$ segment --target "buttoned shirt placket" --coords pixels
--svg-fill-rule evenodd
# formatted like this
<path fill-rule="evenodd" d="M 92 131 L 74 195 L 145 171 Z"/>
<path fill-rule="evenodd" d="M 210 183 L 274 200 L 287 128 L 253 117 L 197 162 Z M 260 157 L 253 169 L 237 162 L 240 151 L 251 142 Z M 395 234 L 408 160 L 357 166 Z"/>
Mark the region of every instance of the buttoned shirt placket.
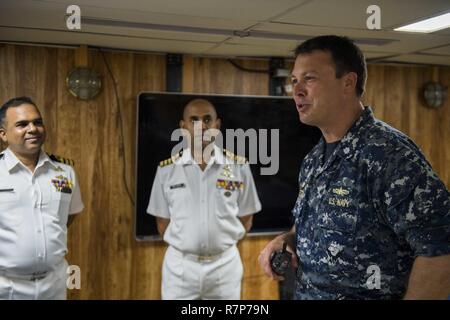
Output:
<path fill-rule="evenodd" d="M 32 201 L 32 210 L 33 232 L 35 248 L 35 264 L 34 273 L 37 274 L 43 270 L 46 257 L 46 244 L 44 224 L 42 213 L 43 194 L 42 187 L 39 183 L 38 176 L 41 169 L 44 163 L 39 162 L 33 173 L 30 170 L 20 163 L 18 164 L 21 168 L 18 173 L 26 180 Z"/>

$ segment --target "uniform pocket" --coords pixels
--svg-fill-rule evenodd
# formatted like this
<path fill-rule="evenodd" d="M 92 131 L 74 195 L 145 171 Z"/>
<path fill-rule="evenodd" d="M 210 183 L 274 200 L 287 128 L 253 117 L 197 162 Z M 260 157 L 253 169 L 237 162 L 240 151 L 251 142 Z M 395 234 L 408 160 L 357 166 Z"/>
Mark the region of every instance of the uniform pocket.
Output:
<path fill-rule="evenodd" d="M 52 201 L 63 202 L 70 202 L 71 198 L 71 194 L 70 193 L 66 193 L 57 191 L 53 191 L 52 196 Z"/>
<path fill-rule="evenodd" d="M 352 199 L 353 194 L 350 188 L 345 188 L 338 186 L 332 186 L 324 196 L 323 200 L 319 208 L 319 213 L 314 233 L 318 251 L 316 259 L 322 263 L 327 271 L 326 273 L 329 280 L 334 282 L 338 281 L 341 283 L 354 276 L 357 271 L 355 267 L 355 244 L 358 216 L 358 207 L 353 203 Z"/>
<path fill-rule="evenodd" d="M 65 223 L 64 220 L 68 220 L 67 219 L 69 212 L 70 207 L 70 203 L 72 195 L 71 193 L 66 193 L 55 190 L 53 190 L 51 194 L 50 208 L 50 212 L 51 212 L 53 216 L 57 217 Z"/>
<path fill-rule="evenodd" d="M 317 225 L 324 228 L 329 229 L 340 231 L 344 233 L 350 234 L 354 234 L 356 227 L 357 221 L 357 217 L 356 213 L 351 211 L 352 210 L 347 210 L 339 208 L 325 208 L 321 216 L 318 221 Z"/>
<path fill-rule="evenodd" d="M 167 300 L 179 299 L 186 290 L 184 272 L 184 265 L 183 258 L 176 253 L 174 248 L 169 246 L 164 257 L 162 269 L 162 280 L 161 287 L 162 299 Z"/>
<path fill-rule="evenodd" d="M 173 218 L 182 219 L 187 217 L 189 209 L 188 207 L 192 201 L 190 193 L 186 187 L 171 188 L 169 187 L 165 192 L 167 200 L 170 213 L 171 216 L 171 220 L 175 220 Z"/>
<path fill-rule="evenodd" d="M 317 224 L 323 228 L 335 230 L 352 235 L 356 229 L 358 217 L 358 208 L 354 201 L 355 197 L 354 193 L 351 189 L 340 186 L 331 186 L 321 202 L 320 207 L 320 212 Z"/>
<path fill-rule="evenodd" d="M 342 262 L 349 259 L 350 264 L 353 258 L 353 251 L 355 243 L 356 221 L 356 217 L 355 213 L 339 209 L 334 209 L 336 210 L 329 211 L 323 214 L 318 220 L 315 235 L 316 240 L 324 252 L 326 252 L 327 260 L 333 264 L 333 261 L 339 260 Z"/>
<path fill-rule="evenodd" d="M 211 297 L 214 299 L 220 298 L 221 299 L 239 299 L 240 295 L 240 290 L 244 272 L 243 265 L 238 249 L 234 247 L 232 252 L 228 252 L 224 254 L 225 256 L 220 258 L 216 263 L 215 287 L 216 287 L 213 291 L 217 292 L 217 296 Z"/>
<path fill-rule="evenodd" d="M 238 209 L 238 201 L 242 188 L 246 188 L 245 187 L 242 181 L 237 181 L 218 179 L 216 182 L 215 190 L 215 194 L 216 210 L 219 217 L 226 217 L 230 215 L 237 215 L 239 210 Z"/>
<path fill-rule="evenodd" d="M 357 268 L 355 253 L 355 237 L 353 234 L 322 226 L 321 226 L 315 230 L 315 241 L 317 248 L 315 255 L 314 255 L 319 264 L 317 267 L 323 270 L 324 277 L 328 278 L 331 282 L 337 282 L 341 284 L 350 279 L 357 277 L 360 272 Z"/>
<path fill-rule="evenodd" d="M 354 190 L 349 186 L 336 184 L 327 188 L 319 207 L 319 213 L 314 232 L 315 238 L 318 248 L 319 261 L 327 265 L 326 268 L 328 269 L 330 280 L 336 281 L 342 277 L 348 277 L 354 270 L 355 258 L 354 253 L 358 216 L 358 208 L 353 201 L 354 197 Z"/>
<path fill-rule="evenodd" d="M 215 189 L 215 199 L 218 217 L 224 217 L 234 213 L 237 214 L 238 212 L 238 204 L 239 190 L 235 190 Z"/>
<path fill-rule="evenodd" d="M 19 225 L 23 219 L 23 215 L 22 210 L 19 203 L 19 196 L 14 190 L 8 191 L 14 188 L 9 188 L 1 187 L 0 189 L 5 190 L 9 190 L 0 192 L 0 225 L 7 227 L 11 227 Z"/>

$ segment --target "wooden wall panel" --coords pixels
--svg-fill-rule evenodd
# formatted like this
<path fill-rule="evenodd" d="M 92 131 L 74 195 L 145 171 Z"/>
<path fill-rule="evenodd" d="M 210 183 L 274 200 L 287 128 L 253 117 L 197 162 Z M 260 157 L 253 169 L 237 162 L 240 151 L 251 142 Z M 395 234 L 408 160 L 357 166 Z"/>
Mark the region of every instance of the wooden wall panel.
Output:
<path fill-rule="evenodd" d="M 185 57 L 183 68 L 183 92 L 223 94 L 267 95 L 269 88 L 268 89 L 269 80 L 268 75 L 261 73 L 243 72 L 234 67 L 231 63 L 224 59 L 197 58 L 189 57 Z M 268 70 L 268 65 L 267 61 L 261 60 L 235 60 L 236 63 L 248 69 L 263 70 Z"/>
<path fill-rule="evenodd" d="M 0 45 L 0 103 L 14 96 L 30 95 L 41 108 L 48 131 L 46 150 L 75 160 L 75 167 L 80 181 L 83 199 L 86 208 L 71 227 L 69 233 L 69 262 L 80 266 L 82 273 L 81 290 L 69 291 L 69 297 L 73 299 L 160 299 L 161 263 L 166 246 L 160 242 L 137 242 L 134 238 L 134 211 L 124 186 L 123 169 L 130 192 L 134 195 L 136 116 L 136 98 L 139 91 L 165 91 L 165 59 L 164 55 L 104 52 L 116 80 L 120 104 L 120 117 L 111 79 L 102 56 L 98 51 L 90 50 L 88 55 L 89 65 L 101 73 L 104 87 L 101 93 L 93 100 L 84 103 L 72 97 L 65 88 L 65 78 L 68 72 L 75 64 L 75 50 L 26 46 Z M 423 150 L 439 175 L 450 187 L 450 146 L 447 142 L 450 138 L 450 108 L 448 100 L 441 110 L 426 109 L 418 98 L 418 92 L 425 82 L 432 79 L 439 80 L 448 87 L 450 83 L 450 68 L 443 67 L 393 66 L 370 65 L 365 102 L 372 105 L 377 116 L 411 136 Z M 183 68 L 183 92 L 265 95 L 268 91 L 268 76 L 260 73 L 249 73 L 238 70 L 224 59 L 216 59 L 185 57 Z M 277 284 L 264 276 L 255 261 L 260 251 L 271 237 L 251 237 L 243 240 L 239 245 L 245 271 L 242 291 L 244 299 L 278 299 Z M 267 62 L 262 60 L 238 60 L 240 64 L 248 68 L 267 69 Z M 121 145 L 121 122 L 123 126 L 124 149 Z"/>
<path fill-rule="evenodd" d="M 368 81 L 364 98 L 365 104 L 371 105 L 376 116 L 391 125 L 407 134 L 420 147 L 435 170 L 448 187 L 450 186 L 450 145 L 447 141 L 450 137 L 450 99 L 447 98 L 443 107 L 439 109 L 433 109 L 426 107 L 421 97 L 423 86 L 429 81 L 440 81 L 443 85 L 448 87 L 450 83 L 450 67 L 400 66 L 369 65 L 368 70 Z"/>

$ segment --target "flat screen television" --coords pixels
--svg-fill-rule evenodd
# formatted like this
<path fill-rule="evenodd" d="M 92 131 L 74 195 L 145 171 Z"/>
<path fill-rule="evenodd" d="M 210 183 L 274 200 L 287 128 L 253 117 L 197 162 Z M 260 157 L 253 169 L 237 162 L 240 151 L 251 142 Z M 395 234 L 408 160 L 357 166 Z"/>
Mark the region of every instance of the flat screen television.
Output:
<path fill-rule="evenodd" d="M 254 216 L 252 228 L 249 235 L 262 235 L 275 234 L 289 229 L 293 223 L 291 211 L 298 195 L 298 176 L 301 161 L 318 141 L 321 135 L 318 129 L 301 123 L 293 100 L 289 97 L 193 94 L 153 92 L 143 92 L 138 95 L 137 112 L 137 141 L 135 234 L 136 240 L 156 240 L 161 239 L 157 231 L 155 218 L 146 213 L 153 181 L 160 161 L 169 158 L 173 149 L 181 141 L 171 141 L 172 132 L 178 128 L 184 106 L 190 101 L 196 98 L 205 98 L 216 107 L 217 113 L 222 122 L 221 131 L 226 138 L 226 129 L 241 129 L 246 133 L 250 129 L 258 133 L 266 129 L 267 137 L 266 141 L 267 155 L 274 160 L 277 152 L 271 143 L 271 134 L 276 135 L 274 130 L 278 130 L 279 139 L 278 152 L 278 169 L 275 174 L 266 175 L 267 172 L 273 173 L 275 168 L 274 164 L 256 162 L 249 157 L 250 147 L 248 138 L 243 151 L 234 153 L 249 158 L 250 164 L 257 190 L 263 209 Z M 265 147 L 259 138 L 257 148 Z M 224 138 L 224 147 L 228 146 Z M 266 173 L 261 171 L 266 167 Z"/>

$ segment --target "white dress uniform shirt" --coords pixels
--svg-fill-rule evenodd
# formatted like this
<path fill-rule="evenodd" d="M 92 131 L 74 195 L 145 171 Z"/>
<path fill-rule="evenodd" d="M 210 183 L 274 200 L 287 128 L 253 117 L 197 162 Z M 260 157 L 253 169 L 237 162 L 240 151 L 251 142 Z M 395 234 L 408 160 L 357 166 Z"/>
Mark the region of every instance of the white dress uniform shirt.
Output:
<path fill-rule="evenodd" d="M 34 173 L 21 163 L 11 150 L 6 149 L 0 161 L 0 270 L 7 274 L 28 275 L 50 272 L 59 264 L 63 263 L 67 250 L 67 225 L 68 215 L 77 213 L 83 210 L 83 206 L 78 183 L 75 173 L 71 166 L 51 160 L 42 150 Z"/>
<path fill-rule="evenodd" d="M 164 240 L 170 245 L 182 252 L 200 255 L 212 255 L 219 254 L 237 243 L 245 234 L 245 229 L 238 217 L 256 213 L 261 210 L 261 204 L 259 200 L 251 171 L 248 164 L 238 164 L 230 157 L 226 156 L 220 148 L 214 145 L 214 153 L 204 171 L 195 162 L 189 149 L 184 150 L 183 155 L 170 164 L 158 167 L 151 194 L 147 212 L 155 216 L 170 219 L 169 224 L 164 235 Z"/>

